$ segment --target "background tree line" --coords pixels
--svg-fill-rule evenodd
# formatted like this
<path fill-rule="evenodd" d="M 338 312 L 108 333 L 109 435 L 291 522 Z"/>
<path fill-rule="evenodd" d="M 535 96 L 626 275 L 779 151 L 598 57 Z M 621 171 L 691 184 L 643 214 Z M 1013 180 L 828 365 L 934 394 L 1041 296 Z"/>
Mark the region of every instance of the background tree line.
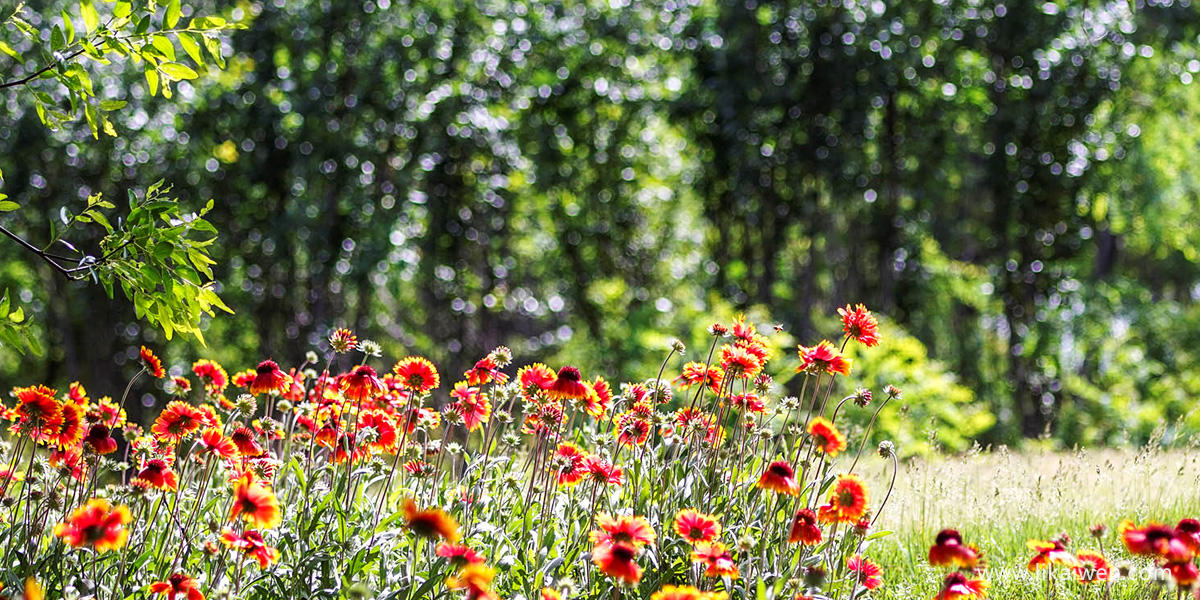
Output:
<path fill-rule="evenodd" d="M 0 189 L 23 209 L 0 215 L 0 224 L 31 239 L 46 238 L 45 224 L 98 191 L 116 197 L 162 178 L 194 210 L 216 200 L 206 218 L 220 233 L 211 251 L 220 296 L 237 313 L 202 320 L 207 346 L 179 337 L 170 342 L 97 286 L 67 281 L 14 244 L 0 245 L 0 285 L 20 300 L 48 351 L 42 358 L 0 348 L 0 373 L 10 385 L 81 380 L 96 394 L 119 394 L 142 344 L 154 345 L 176 366 L 209 356 L 238 371 L 267 356 L 294 365 L 336 325 L 382 343 L 389 357 L 423 353 L 453 375 L 500 343 L 525 360 L 570 363 L 626 381 L 653 376 L 670 337 L 685 338 L 693 357 L 703 351 L 707 322 L 746 311 L 764 327 L 781 322 L 781 352 L 835 333 L 834 308 L 860 300 L 887 319 L 885 351 L 867 357 L 883 382 L 907 387 L 904 407 L 883 430 L 918 447 L 1010 442 L 1048 434 L 1066 445 L 1142 441 L 1165 419 L 1171 434 L 1200 426 L 1190 407 L 1200 391 L 1200 201 L 1189 159 L 1198 146 L 1200 15 L 1187 1 L 930 2 L 653 0 L 644 2 L 316 0 L 190 4 L 181 9 L 220 15 L 245 27 L 221 38 L 227 64 L 177 83 L 172 99 L 152 94 L 140 66 L 93 65 L 93 84 L 127 104 L 108 114 L 118 135 L 94 138 L 83 121 L 46 129 L 18 88 L 0 91 Z M 52 25 L 77 4 L 55 1 L 27 16 L 34 26 Z M 0 57 L 0 81 L 22 78 L 32 65 Z M 0 40 L 16 40 L 14 25 L 5 24 Z"/>

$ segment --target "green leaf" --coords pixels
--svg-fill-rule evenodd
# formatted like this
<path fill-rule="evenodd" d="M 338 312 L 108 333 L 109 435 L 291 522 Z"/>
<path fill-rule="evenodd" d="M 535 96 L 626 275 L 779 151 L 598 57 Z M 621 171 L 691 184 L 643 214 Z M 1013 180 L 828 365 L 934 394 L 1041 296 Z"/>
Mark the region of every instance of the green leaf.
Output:
<path fill-rule="evenodd" d="M 127 102 L 122 100 L 105 100 L 100 103 L 100 109 L 104 111 L 109 111 L 118 110 L 125 107 L 127 104 Z"/>
<path fill-rule="evenodd" d="M 86 28 L 89 33 L 95 31 L 99 23 L 99 16 L 93 4 L 93 0 L 81 0 L 80 5 L 80 11 Z"/>
<path fill-rule="evenodd" d="M 10 46 L 6 43 L 0 40 L 0 51 L 16 60 L 21 61 L 21 55 L 18 53 Z"/>
<path fill-rule="evenodd" d="M 151 38 L 151 43 L 154 49 L 158 51 L 170 61 L 174 61 L 176 57 L 174 46 L 169 38 L 164 35 L 156 35 Z"/>
<path fill-rule="evenodd" d="M 179 21 L 181 14 L 181 7 L 180 0 L 171 0 L 166 9 L 164 22 L 167 28 L 175 28 Z"/>
<path fill-rule="evenodd" d="M 75 38 L 75 27 L 67 12 L 63 9 L 61 16 L 63 20 L 67 38 L 67 43 L 69 44 L 74 42 Z"/>
<path fill-rule="evenodd" d="M 66 39 L 61 27 L 57 25 L 53 26 L 50 39 L 51 49 L 57 52 L 63 50 L 66 46 Z"/>
<path fill-rule="evenodd" d="M 128 17 L 132 12 L 132 6 L 130 0 L 119 0 L 114 8 L 113 13 L 115 17 L 120 18 Z"/>
<path fill-rule="evenodd" d="M 166 75 L 177 80 L 188 80 L 197 78 L 198 74 L 190 68 L 179 63 L 165 63 L 161 65 L 160 70 Z"/>
<path fill-rule="evenodd" d="M 222 29 L 227 26 L 227 21 L 220 17 L 210 17 L 201 17 L 193 19 L 189 25 L 189 29 L 202 31 Z"/>
<path fill-rule="evenodd" d="M 178 42 L 188 56 L 198 65 L 203 65 L 204 63 L 199 44 L 191 36 L 199 34 L 182 33 L 177 36 Z"/>
<path fill-rule="evenodd" d="M 4 200 L 0 200 L 0 212 L 8 212 L 16 210 L 20 208 L 19 204 L 13 201 Z"/>
<path fill-rule="evenodd" d="M 159 76 L 157 70 L 152 66 L 148 66 L 145 70 L 145 76 L 152 96 L 157 95 L 159 84 Z"/>

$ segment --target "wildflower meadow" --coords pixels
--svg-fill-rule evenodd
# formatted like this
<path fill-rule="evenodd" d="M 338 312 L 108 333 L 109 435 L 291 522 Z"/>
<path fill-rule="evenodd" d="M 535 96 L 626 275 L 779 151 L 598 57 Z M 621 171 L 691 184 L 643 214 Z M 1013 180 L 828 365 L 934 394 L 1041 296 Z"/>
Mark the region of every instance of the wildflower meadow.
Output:
<path fill-rule="evenodd" d="M 841 399 L 831 394 L 837 380 L 855 375 L 845 346 L 875 347 L 881 341 L 875 316 L 860 304 L 840 309 L 841 338 L 784 350 L 745 318 L 709 326 L 710 343 L 693 361 L 681 341 L 668 346 L 658 372 L 642 381 L 615 384 L 581 366 L 516 365 L 510 349 L 499 346 L 459 377 L 448 378 L 424 357 L 405 356 L 387 368 L 374 343 L 339 328 L 300 365 L 282 366 L 270 359 L 232 374 L 213 360 L 199 359 L 175 377 L 149 347 L 140 349 L 141 369 L 119 397 L 92 396 L 82 382 L 60 391 L 40 384 L 14 388 L 2 414 L 10 423 L 3 475 L 5 589 L 28 598 L 317 598 L 621 598 L 680 600 L 773 598 L 846 600 L 888 596 L 887 579 L 912 568 L 880 554 L 893 532 L 880 528 L 902 470 L 892 441 L 868 448 L 865 439 L 876 417 L 902 398 L 902 389 L 857 389 Z M 1140 597 L 1144 592 L 1180 596 L 1197 582 L 1200 521 L 1185 517 L 1175 525 L 1123 522 L 1111 532 L 1096 524 L 1084 534 L 1096 543 L 1074 543 L 1067 533 L 1027 540 L 1028 593 L 1046 597 Z M 938 600 L 987 598 L 990 549 L 946 523 L 919 559 L 943 575 L 915 594 Z M 138 385 L 161 389 L 173 398 L 146 428 L 127 420 L 124 404 Z M 775 397 L 770 359 L 784 351 L 797 353 L 804 391 L 797 397 Z M 1117 560 L 1131 560 L 1165 575 L 1114 589 L 1114 580 L 1131 577 L 1132 561 L 1116 569 Z M 839 430 L 840 419 L 851 410 L 872 414 L 857 441 Z M 882 464 L 869 485 L 862 472 L 870 462 Z"/>

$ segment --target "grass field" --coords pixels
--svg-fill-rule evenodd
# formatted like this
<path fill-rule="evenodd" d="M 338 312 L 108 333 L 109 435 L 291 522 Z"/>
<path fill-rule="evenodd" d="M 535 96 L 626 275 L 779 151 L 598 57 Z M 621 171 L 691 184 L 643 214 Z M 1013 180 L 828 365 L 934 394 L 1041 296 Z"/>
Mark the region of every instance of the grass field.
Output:
<path fill-rule="evenodd" d="M 1155 519 L 1173 525 L 1181 517 L 1200 515 L 1200 451 L 1190 446 L 1166 450 L 1047 452 L 976 452 L 960 457 L 911 462 L 902 466 L 895 490 L 877 526 L 896 533 L 879 541 L 872 553 L 885 569 L 885 586 L 875 597 L 895 600 L 933 597 L 942 573 L 926 565 L 926 552 L 939 530 L 952 527 L 984 551 L 989 563 L 990 599 L 1015 600 L 1046 598 L 1106 598 L 1101 586 L 1084 591 L 1066 568 L 1054 573 L 1058 580 L 1052 592 L 1047 593 L 1047 581 L 1028 572 L 1026 565 L 1032 554 L 1025 546 L 1028 539 L 1048 539 L 1064 532 L 1073 540 L 1072 550 L 1102 548 L 1114 567 L 1125 564 L 1134 568 L 1131 577 L 1114 581 L 1107 597 L 1125 599 L 1175 598 L 1175 590 L 1158 591 L 1149 562 L 1132 560 L 1122 547 L 1116 530 L 1124 518 L 1139 523 Z M 887 479 L 882 470 L 871 473 L 872 490 L 887 490 Z M 1098 523 L 1107 525 L 1107 534 L 1098 541 L 1089 534 L 1089 526 Z"/>

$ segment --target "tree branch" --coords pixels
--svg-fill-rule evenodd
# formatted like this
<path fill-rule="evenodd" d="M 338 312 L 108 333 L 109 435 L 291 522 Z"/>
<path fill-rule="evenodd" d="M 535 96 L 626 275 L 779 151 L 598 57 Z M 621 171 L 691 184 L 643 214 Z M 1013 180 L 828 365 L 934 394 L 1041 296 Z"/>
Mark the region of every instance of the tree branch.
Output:
<path fill-rule="evenodd" d="M 6 82 L 0 82 L 0 90 L 12 87 L 20 86 L 28 83 L 54 68 L 56 64 L 60 61 L 56 61 L 48 65 L 28 76 L 23 78 Z M 80 49 L 61 60 L 61 62 L 70 62 L 84 53 L 84 49 Z"/>
<path fill-rule="evenodd" d="M 63 275 L 66 279 L 71 280 L 78 279 L 72 275 L 72 271 L 65 268 L 54 260 L 51 256 L 4 227 L 0 225 L 0 233 L 10 238 L 15 241 L 21 246 L 39 257 L 54 268 L 58 272 Z"/>

